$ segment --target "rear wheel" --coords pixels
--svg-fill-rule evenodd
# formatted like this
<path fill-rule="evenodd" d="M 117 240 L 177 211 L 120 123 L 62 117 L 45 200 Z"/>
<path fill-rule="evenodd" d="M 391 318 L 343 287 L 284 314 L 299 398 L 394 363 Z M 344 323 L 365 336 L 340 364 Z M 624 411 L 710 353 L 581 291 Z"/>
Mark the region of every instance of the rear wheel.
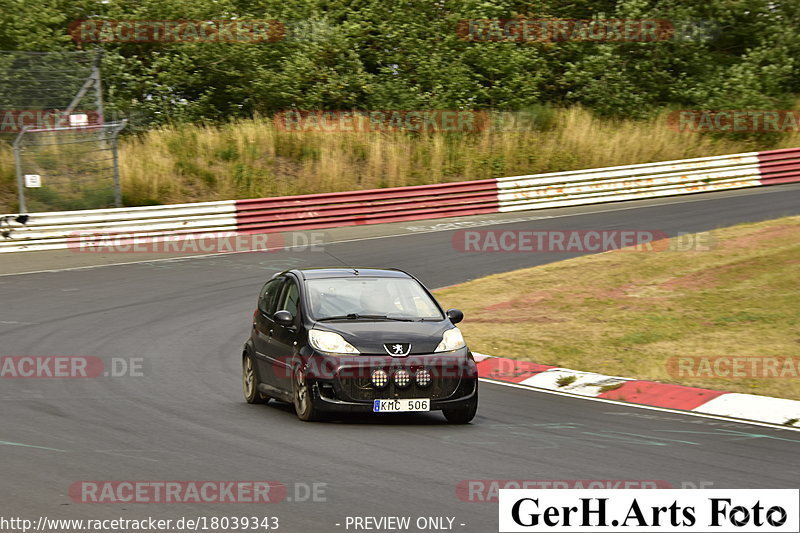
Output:
<path fill-rule="evenodd" d="M 464 406 L 450 409 L 444 409 L 443 414 L 449 423 L 454 424 L 466 424 L 472 421 L 476 415 L 478 403 L 477 390 L 475 396 L 466 404 Z"/>
<path fill-rule="evenodd" d="M 305 373 L 300 366 L 296 366 L 293 371 L 292 384 L 294 404 L 298 418 L 304 421 L 311 421 L 318 419 L 318 413 L 313 404 L 311 396 L 311 389 L 305 377 Z"/>
<path fill-rule="evenodd" d="M 242 379 L 244 396 L 247 403 L 252 404 L 266 403 L 269 398 L 265 396 L 258 391 L 258 379 L 254 360 L 251 354 L 245 352 L 242 362 Z"/>

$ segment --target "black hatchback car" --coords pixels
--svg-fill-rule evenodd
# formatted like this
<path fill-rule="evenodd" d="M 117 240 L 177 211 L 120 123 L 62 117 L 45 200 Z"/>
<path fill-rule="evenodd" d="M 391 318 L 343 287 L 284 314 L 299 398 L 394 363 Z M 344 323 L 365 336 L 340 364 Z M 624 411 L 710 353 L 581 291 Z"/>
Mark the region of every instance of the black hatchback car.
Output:
<path fill-rule="evenodd" d="M 478 380 L 477 367 L 459 329 L 453 325 L 463 320 L 463 314 L 454 308 L 445 312 L 426 288 L 411 275 L 395 269 L 315 268 L 288 271 L 278 274 L 266 283 L 260 292 L 249 338 L 243 348 L 243 388 L 247 403 L 263 403 L 273 398 L 293 403 L 298 417 L 303 420 L 312 420 L 334 412 L 360 412 L 383 413 L 442 411 L 449 423 L 469 423 L 476 414 L 478 399 Z"/>

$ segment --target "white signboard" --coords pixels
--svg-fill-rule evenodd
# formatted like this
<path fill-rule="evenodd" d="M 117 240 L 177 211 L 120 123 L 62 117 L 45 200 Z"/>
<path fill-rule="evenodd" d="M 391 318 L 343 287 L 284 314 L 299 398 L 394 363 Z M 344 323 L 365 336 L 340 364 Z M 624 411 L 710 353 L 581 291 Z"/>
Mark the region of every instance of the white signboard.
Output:
<path fill-rule="evenodd" d="M 78 114 L 72 114 L 69 116 L 70 126 L 75 127 L 84 126 L 88 126 L 88 115 L 84 113 Z"/>
<path fill-rule="evenodd" d="M 37 188 L 41 187 L 41 176 L 36 174 L 29 174 L 24 176 L 25 186 L 27 188 Z"/>

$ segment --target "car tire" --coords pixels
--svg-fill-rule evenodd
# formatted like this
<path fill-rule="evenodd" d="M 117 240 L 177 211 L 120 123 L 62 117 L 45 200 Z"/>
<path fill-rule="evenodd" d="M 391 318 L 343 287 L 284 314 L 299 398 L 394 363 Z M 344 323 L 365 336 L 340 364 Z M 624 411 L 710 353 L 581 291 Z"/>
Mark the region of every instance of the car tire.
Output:
<path fill-rule="evenodd" d="M 259 380 L 256 366 L 254 358 L 249 352 L 244 352 L 242 362 L 242 375 L 243 391 L 245 399 L 248 404 L 260 404 L 267 403 L 269 398 L 258 391 L 258 386 Z"/>
<path fill-rule="evenodd" d="M 298 365 L 293 368 L 292 375 L 292 395 L 297 416 L 300 420 L 307 421 L 313 421 L 318 419 L 318 413 L 315 407 L 311 396 L 312 392 L 305 377 L 302 367 Z"/>
<path fill-rule="evenodd" d="M 474 418 L 477 411 L 478 401 L 477 390 L 474 397 L 465 406 L 461 407 L 443 410 L 443 414 L 450 424 L 466 424 L 471 422 Z"/>

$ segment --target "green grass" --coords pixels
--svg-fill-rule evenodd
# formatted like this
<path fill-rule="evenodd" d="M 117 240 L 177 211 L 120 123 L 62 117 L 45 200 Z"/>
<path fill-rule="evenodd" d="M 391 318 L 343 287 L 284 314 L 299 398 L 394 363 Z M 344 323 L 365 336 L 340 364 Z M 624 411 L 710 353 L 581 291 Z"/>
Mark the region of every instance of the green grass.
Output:
<path fill-rule="evenodd" d="M 569 385 L 576 381 L 577 377 L 574 375 L 569 375 L 567 376 L 563 376 L 559 378 L 556 382 L 557 386 L 562 387 L 568 386 Z"/>

